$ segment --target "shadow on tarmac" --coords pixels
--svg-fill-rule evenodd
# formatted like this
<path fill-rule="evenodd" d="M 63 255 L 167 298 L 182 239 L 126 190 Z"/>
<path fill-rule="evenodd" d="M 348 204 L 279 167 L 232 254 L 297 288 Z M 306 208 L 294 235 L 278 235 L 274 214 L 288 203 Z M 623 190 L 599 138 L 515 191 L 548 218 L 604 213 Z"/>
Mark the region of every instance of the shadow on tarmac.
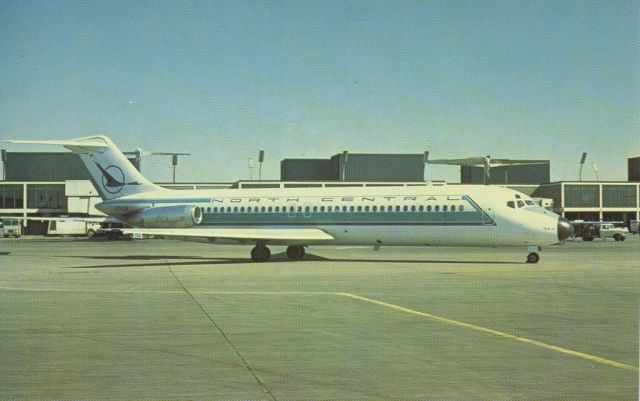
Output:
<path fill-rule="evenodd" d="M 355 263 L 392 263 L 415 264 L 474 264 L 489 265 L 501 264 L 505 265 L 522 264 L 526 264 L 526 262 L 493 261 L 435 260 L 412 260 L 390 259 L 367 259 L 357 258 L 353 259 L 341 258 L 331 258 L 310 254 L 305 255 L 304 259 L 289 259 L 284 252 L 282 253 L 274 254 L 268 262 L 254 262 L 249 258 L 235 258 L 231 257 L 219 258 L 191 256 L 179 256 L 169 255 L 165 256 L 157 255 L 127 255 L 107 256 L 103 255 L 93 256 L 89 255 L 85 256 L 63 256 L 66 258 L 73 258 L 99 260 L 128 261 L 156 261 L 151 263 L 119 263 L 96 265 L 68 266 L 63 268 L 76 269 L 92 269 L 138 267 L 155 267 L 178 266 L 201 265 L 226 265 L 284 263 L 328 262 Z"/>

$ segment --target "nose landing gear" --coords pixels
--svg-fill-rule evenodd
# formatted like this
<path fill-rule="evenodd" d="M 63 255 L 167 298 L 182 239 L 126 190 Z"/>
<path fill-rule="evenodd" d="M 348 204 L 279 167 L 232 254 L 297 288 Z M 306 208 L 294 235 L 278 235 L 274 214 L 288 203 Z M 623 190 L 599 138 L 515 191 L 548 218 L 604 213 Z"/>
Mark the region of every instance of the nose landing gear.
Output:
<path fill-rule="evenodd" d="M 527 263 L 531 263 L 533 264 L 537 263 L 540 259 L 540 257 L 538 253 L 539 251 L 540 253 L 541 249 L 539 246 L 529 246 L 528 249 L 529 254 L 528 255 L 526 261 Z"/>

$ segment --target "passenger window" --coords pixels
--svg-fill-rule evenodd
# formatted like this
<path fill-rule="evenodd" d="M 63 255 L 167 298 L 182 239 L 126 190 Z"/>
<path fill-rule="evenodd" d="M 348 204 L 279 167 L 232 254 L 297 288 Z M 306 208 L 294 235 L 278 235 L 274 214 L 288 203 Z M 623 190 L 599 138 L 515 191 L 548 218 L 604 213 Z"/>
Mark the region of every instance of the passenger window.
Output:
<path fill-rule="evenodd" d="M 245 211 L 245 207 L 241 207 L 240 210 L 241 213 L 244 213 Z"/>
<path fill-rule="evenodd" d="M 426 207 L 427 212 L 431 212 L 432 211 L 432 207 L 431 205 L 427 205 L 427 209 Z"/>
<path fill-rule="evenodd" d="M 238 211 L 238 207 L 234 207 L 233 210 L 234 213 L 237 213 Z"/>
<path fill-rule="evenodd" d="M 442 209 L 445 213 L 448 209 L 447 205 L 443 205 L 443 209 Z"/>
<path fill-rule="evenodd" d="M 414 212 L 416 211 L 416 206 L 414 205 L 412 205 L 410 209 L 413 213 Z"/>
<path fill-rule="evenodd" d="M 422 212 L 424 211 L 424 207 L 423 205 L 419 205 L 418 210 L 418 211 Z"/>
<path fill-rule="evenodd" d="M 365 212 L 369 212 L 370 211 L 370 207 L 369 206 L 365 206 L 364 210 Z"/>
<path fill-rule="evenodd" d="M 247 207 L 247 211 L 249 214 L 252 210 L 252 207 Z"/>
<path fill-rule="evenodd" d="M 458 209 L 460 212 L 464 211 L 464 207 L 463 205 L 459 205 Z"/>
<path fill-rule="evenodd" d="M 456 209 L 455 205 L 451 205 L 450 209 L 453 213 L 454 211 L 455 213 Z"/>
<path fill-rule="evenodd" d="M 325 211 L 325 207 L 323 206 L 320 207 L 320 212 L 324 212 Z"/>
<path fill-rule="evenodd" d="M 514 201 L 508 201 L 507 204 L 507 206 L 511 208 L 515 208 L 515 204 Z"/>
<path fill-rule="evenodd" d="M 328 206 L 327 209 L 328 212 L 332 212 L 332 206 Z M 338 207 L 335 208 L 338 209 Z"/>
<path fill-rule="evenodd" d="M 291 213 L 294 213 L 295 210 L 293 206 L 292 205 L 289 209 L 290 214 Z"/>
<path fill-rule="evenodd" d="M 313 212 L 317 212 L 318 211 L 318 207 L 316 206 L 313 207 Z"/>
<path fill-rule="evenodd" d="M 211 213 L 211 207 L 208 207 L 207 209 L 207 213 Z"/>
<path fill-rule="evenodd" d="M 214 207 L 213 210 L 214 213 L 217 213 L 217 207 Z"/>
<path fill-rule="evenodd" d="M 347 212 L 347 206 L 343 206 L 342 209 L 343 212 Z"/>
<path fill-rule="evenodd" d="M 272 212 L 273 210 L 274 209 L 270 206 L 270 208 L 269 206 L 267 210 L 269 211 L 267 212 Z"/>
<path fill-rule="evenodd" d="M 434 209 L 437 213 L 440 209 L 439 205 L 436 205 L 434 208 Z"/>
<path fill-rule="evenodd" d="M 397 211 L 395 212 L 399 212 L 401 208 L 399 207 L 401 206 L 396 206 L 395 210 Z"/>
<path fill-rule="evenodd" d="M 355 209 L 354 206 L 350 206 L 350 210 L 352 213 Z"/>
<path fill-rule="evenodd" d="M 377 205 L 375 206 L 373 206 L 372 209 L 373 212 L 377 212 Z"/>
<path fill-rule="evenodd" d="M 302 207 L 300 206 L 298 206 L 298 210 L 297 208 L 298 212 L 302 212 Z"/>

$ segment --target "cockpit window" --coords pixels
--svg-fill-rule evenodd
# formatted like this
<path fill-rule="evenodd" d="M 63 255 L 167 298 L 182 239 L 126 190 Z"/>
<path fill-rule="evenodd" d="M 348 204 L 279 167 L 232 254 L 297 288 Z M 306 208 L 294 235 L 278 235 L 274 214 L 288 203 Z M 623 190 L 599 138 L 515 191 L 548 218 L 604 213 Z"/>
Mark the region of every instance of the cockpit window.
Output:
<path fill-rule="evenodd" d="M 513 208 L 515 209 L 515 205 L 514 201 L 508 201 L 507 204 L 508 207 Z"/>
<path fill-rule="evenodd" d="M 533 201 L 529 200 L 525 200 L 525 203 L 530 206 L 535 206 L 535 203 Z"/>
<path fill-rule="evenodd" d="M 522 200 L 518 200 L 517 203 L 518 207 L 520 208 L 524 206 L 525 205 L 523 201 Z"/>

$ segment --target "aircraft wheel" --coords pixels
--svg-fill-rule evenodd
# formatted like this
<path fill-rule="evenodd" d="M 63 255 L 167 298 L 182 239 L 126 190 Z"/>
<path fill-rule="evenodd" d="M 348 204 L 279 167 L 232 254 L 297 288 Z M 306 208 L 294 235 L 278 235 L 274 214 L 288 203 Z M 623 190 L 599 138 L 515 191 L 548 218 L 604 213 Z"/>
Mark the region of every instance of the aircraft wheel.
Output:
<path fill-rule="evenodd" d="M 538 254 L 536 253 L 529 253 L 527 257 L 527 263 L 534 263 L 532 264 L 538 263 L 538 262 L 540 258 Z"/>
<path fill-rule="evenodd" d="M 264 246 L 257 246 L 252 249 L 251 253 L 251 257 L 253 261 L 258 262 L 262 262 L 266 261 L 270 258 L 271 254 L 271 253 L 268 247 Z"/>
<path fill-rule="evenodd" d="M 301 259 L 305 256 L 305 251 L 303 246 L 289 246 L 287 249 L 287 256 L 291 259 Z"/>

